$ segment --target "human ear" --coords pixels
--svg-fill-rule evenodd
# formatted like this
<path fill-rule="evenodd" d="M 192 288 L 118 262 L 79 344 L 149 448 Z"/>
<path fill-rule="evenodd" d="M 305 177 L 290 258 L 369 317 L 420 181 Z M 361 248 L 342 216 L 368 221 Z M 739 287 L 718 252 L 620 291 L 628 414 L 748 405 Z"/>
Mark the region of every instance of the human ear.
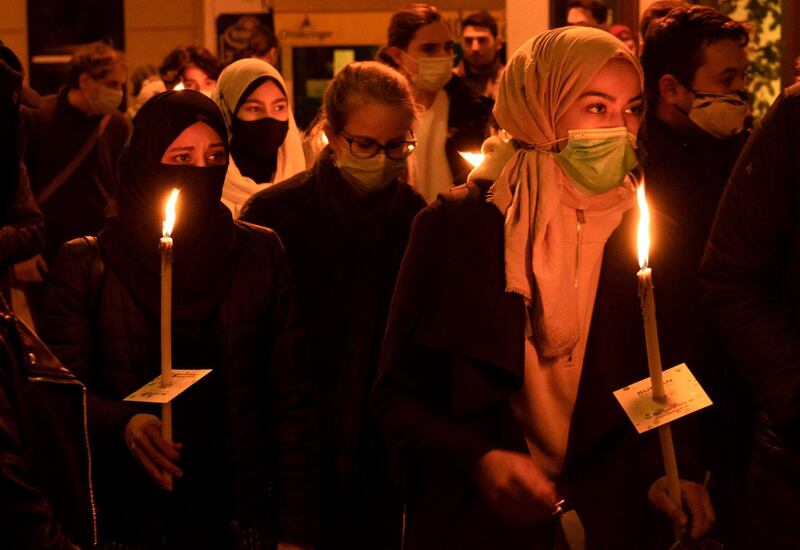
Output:
<path fill-rule="evenodd" d="M 276 66 L 276 65 L 278 58 L 278 51 L 277 47 L 273 47 L 266 53 L 265 57 L 266 57 L 268 62 L 274 66 Z"/>
<path fill-rule="evenodd" d="M 392 59 L 396 66 L 401 67 L 403 66 L 402 61 L 402 56 L 403 50 L 395 46 L 387 48 L 387 53 L 391 59 Z"/>
<path fill-rule="evenodd" d="M 83 73 L 79 75 L 78 85 L 81 91 L 86 91 L 92 88 L 95 83 L 93 79 L 89 75 L 88 73 Z"/>
<path fill-rule="evenodd" d="M 672 74 L 666 74 L 661 76 L 658 83 L 659 95 L 666 103 L 673 104 L 683 104 L 688 91 L 686 87 L 682 84 Z"/>
<path fill-rule="evenodd" d="M 336 155 L 340 152 L 341 147 L 340 143 L 336 139 L 336 134 L 331 126 L 326 124 L 322 129 L 322 132 L 327 140 L 328 144 Z"/>

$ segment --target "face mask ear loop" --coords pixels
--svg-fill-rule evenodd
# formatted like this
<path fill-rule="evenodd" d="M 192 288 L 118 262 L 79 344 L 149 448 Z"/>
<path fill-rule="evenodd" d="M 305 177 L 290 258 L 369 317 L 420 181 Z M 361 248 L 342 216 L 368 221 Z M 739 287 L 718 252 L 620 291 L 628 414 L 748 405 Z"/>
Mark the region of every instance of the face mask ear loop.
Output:
<path fill-rule="evenodd" d="M 525 148 L 548 154 L 553 154 L 552 145 L 561 142 L 569 140 L 569 137 L 565 137 L 538 144 L 531 146 L 524 146 L 521 148 Z"/>

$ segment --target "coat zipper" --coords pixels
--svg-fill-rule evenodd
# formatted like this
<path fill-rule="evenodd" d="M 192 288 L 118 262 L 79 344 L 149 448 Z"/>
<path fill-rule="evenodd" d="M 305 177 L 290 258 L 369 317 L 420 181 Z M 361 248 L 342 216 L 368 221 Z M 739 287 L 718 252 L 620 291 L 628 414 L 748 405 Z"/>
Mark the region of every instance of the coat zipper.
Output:
<path fill-rule="evenodd" d="M 96 507 L 93 484 L 92 467 L 92 456 L 89 437 L 88 426 L 87 388 L 83 385 L 82 390 L 83 425 L 84 431 L 84 439 L 87 455 L 88 477 L 88 483 L 92 523 L 93 545 L 98 546 L 97 514 Z"/>
<path fill-rule="evenodd" d="M 576 252 L 575 267 L 574 286 L 577 290 L 579 282 L 580 264 L 581 259 L 582 237 L 582 227 L 585 222 L 585 218 L 584 211 L 580 209 L 576 209 L 577 225 L 576 223 L 577 233 L 577 241 Z"/>
<path fill-rule="evenodd" d="M 30 382 L 41 382 L 70 385 L 80 385 L 82 393 L 82 412 L 84 443 L 87 456 L 87 475 L 92 525 L 93 542 L 94 546 L 98 545 L 97 515 L 93 483 L 93 472 L 92 457 L 88 426 L 88 415 L 87 392 L 86 386 L 76 379 L 62 379 L 45 376 L 27 377 Z"/>

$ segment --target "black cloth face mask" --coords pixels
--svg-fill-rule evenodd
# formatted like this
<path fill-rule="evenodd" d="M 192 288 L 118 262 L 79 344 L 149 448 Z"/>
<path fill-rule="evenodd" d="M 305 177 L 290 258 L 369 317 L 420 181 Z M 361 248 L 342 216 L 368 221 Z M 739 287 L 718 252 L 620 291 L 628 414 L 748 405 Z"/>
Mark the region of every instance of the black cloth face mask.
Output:
<path fill-rule="evenodd" d="M 241 252 L 238 246 L 231 213 L 220 201 L 227 165 L 213 166 L 169 165 L 161 162 L 164 153 L 181 133 L 197 122 L 205 123 L 215 131 L 226 146 L 227 128 L 216 104 L 195 90 L 165 92 L 151 99 L 140 109 L 133 121 L 133 132 L 119 162 L 119 183 L 114 207 L 98 237 L 98 243 L 109 266 L 147 316 L 157 321 L 160 310 L 160 260 L 159 243 L 166 199 L 173 187 L 181 189 L 176 208 L 177 218 L 173 233 L 173 319 L 176 332 L 182 330 L 181 326 L 205 322 L 228 294 L 234 279 Z"/>
<path fill-rule="evenodd" d="M 232 138 L 231 143 L 231 154 L 238 168 L 243 175 L 252 179 L 257 183 L 264 183 L 271 182 L 276 172 L 278 150 L 283 143 L 288 132 L 288 121 L 280 121 L 271 117 L 250 121 L 245 121 L 233 116 L 231 127 Z"/>

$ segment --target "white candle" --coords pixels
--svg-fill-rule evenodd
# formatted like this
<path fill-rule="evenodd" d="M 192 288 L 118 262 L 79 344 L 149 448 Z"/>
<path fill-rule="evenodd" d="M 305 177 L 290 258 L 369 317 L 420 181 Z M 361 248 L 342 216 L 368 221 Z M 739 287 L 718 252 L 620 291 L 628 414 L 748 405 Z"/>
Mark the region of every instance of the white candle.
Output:
<path fill-rule="evenodd" d="M 637 274 L 639 294 L 643 320 L 648 361 L 648 365 L 651 381 L 653 400 L 664 405 L 667 401 L 664 387 L 656 318 L 652 269 L 648 266 L 650 242 L 649 226 L 650 222 L 649 210 L 645 197 L 644 182 L 637 188 L 637 197 L 640 213 L 638 229 L 638 250 L 640 270 Z M 663 460 L 668 483 L 668 491 L 671 499 L 678 508 L 682 508 L 680 481 L 670 424 L 666 424 L 658 428 Z"/>
<path fill-rule="evenodd" d="M 175 205 L 177 201 L 179 190 L 173 189 L 167 202 L 159 247 L 161 260 L 160 319 L 161 347 L 161 381 L 162 387 L 168 387 L 171 383 L 172 357 L 172 337 L 171 333 L 172 323 L 172 279 L 173 241 L 171 235 L 175 220 Z M 172 443 L 172 417 L 171 402 L 162 404 L 162 415 L 161 422 L 163 439 Z"/>

